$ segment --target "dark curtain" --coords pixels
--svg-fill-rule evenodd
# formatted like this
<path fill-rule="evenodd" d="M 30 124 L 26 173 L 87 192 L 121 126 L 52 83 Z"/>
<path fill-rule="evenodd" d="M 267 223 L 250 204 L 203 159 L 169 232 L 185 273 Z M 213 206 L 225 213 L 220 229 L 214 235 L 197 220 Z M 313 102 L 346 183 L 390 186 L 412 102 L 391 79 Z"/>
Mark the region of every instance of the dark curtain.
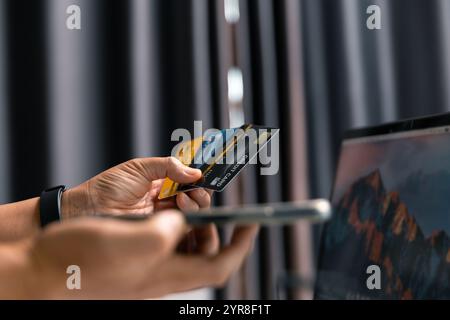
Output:
<path fill-rule="evenodd" d="M 171 130 L 181 127 L 191 129 L 195 120 L 203 120 L 205 127 L 223 128 L 230 126 L 230 105 L 227 94 L 227 73 L 230 67 L 238 67 L 243 73 L 244 94 L 241 106 L 246 122 L 281 127 L 280 173 L 275 176 L 260 176 L 254 167 L 247 168 L 241 178 L 216 199 L 216 204 L 283 201 L 329 196 L 341 134 L 349 128 L 449 110 L 450 101 L 450 0 L 239 0 L 239 21 L 231 24 L 224 19 L 226 0 L 0 0 L 0 202 L 14 201 L 38 195 L 45 187 L 58 184 L 75 185 L 111 166 L 133 157 L 168 155 L 173 145 L 170 141 Z M 251 258 L 225 289 L 217 291 L 217 298 L 310 298 L 320 229 L 301 222 L 296 226 L 263 228 Z M 82 9 L 82 30 L 69 32 L 65 27 L 66 7 L 77 3 Z M 382 30 L 369 30 L 365 27 L 367 6 L 378 3 L 382 11 Z M 226 238 L 230 230 L 223 230 L 222 235 Z"/>

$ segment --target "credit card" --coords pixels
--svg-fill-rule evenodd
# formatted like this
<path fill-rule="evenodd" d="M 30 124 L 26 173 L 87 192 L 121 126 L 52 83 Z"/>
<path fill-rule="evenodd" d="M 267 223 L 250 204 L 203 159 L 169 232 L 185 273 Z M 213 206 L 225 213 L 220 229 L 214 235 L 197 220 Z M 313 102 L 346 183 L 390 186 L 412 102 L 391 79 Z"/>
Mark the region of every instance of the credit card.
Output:
<path fill-rule="evenodd" d="M 179 184 L 167 178 L 165 179 L 158 198 L 162 199 L 173 196 L 180 192 L 185 192 L 197 188 L 204 188 L 220 192 L 239 174 L 246 165 L 254 160 L 257 155 L 280 130 L 275 128 L 246 124 L 238 128 L 219 130 L 208 133 L 191 141 L 186 142 L 179 144 L 175 156 L 183 163 L 191 167 L 200 169 L 202 172 L 202 179 L 192 184 Z"/>
<path fill-rule="evenodd" d="M 177 149 L 174 156 L 184 164 L 189 166 L 193 161 L 195 155 L 197 151 L 201 148 L 203 137 L 197 137 L 195 139 L 181 143 L 177 147 Z M 180 192 L 178 190 L 180 184 L 175 182 L 168 178 L 166 178 L 163 183 L 158 198 L 163 199 L 175 195 Z"/>

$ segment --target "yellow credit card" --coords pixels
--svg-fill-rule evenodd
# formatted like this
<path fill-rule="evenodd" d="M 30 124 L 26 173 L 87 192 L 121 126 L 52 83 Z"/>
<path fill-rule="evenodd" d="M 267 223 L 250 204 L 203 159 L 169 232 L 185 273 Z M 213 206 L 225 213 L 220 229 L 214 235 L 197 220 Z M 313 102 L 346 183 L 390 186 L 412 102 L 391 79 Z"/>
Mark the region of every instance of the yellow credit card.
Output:
<path fill-rule="evenodd" d="M 184 142 L 178 145 L 178 148 L 174 156 L 184 164 L 188 166 L 191 164 L 198 150 L 201 149 L 203 137 L 201 136 L 190 141 Z M 162 199 L 170 197 L 177 194 L 178 192 L 179 183 L 177 183 L 168 178 L 167 177 L 164 181 L 159 194 L 158 199 Z"/>

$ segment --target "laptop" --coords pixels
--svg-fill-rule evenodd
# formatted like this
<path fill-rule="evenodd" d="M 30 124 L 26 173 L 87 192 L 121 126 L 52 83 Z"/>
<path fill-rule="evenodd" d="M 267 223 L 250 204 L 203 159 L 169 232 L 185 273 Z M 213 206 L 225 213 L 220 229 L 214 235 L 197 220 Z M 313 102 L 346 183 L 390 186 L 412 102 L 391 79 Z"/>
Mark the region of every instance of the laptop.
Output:
<path fill-rule="evenodd" d="M 343 139 L 331 199 L 334 214 L 324 227 L 321 242 L 315 291 L 315 299 L 450 299 L 450 114 L 441 114 L 428 117 L 407 120 L 374 127 L 352 130 L 346 133 Z"/>

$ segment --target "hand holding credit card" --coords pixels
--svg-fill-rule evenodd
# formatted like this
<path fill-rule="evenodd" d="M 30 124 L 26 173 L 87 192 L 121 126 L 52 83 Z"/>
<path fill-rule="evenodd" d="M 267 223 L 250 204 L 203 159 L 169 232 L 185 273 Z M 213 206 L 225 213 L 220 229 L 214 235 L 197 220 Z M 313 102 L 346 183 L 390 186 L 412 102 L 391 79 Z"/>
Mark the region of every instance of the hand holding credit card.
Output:
<path fill-rule="evenodd" d="M 271 139 L 279 133 L 279 129 L 275 128 L 246 124 L 238 128 L 219 130 L 215 130 L 189 141 L 182 142 L 178 144 L 173 155 L 177 158 L 184 164 L 202 170 L 202 179 L 192 184 L 180 184 L 175 182 L 168 178 L 165 179 L 158 197 L 160 199 L 171 197 L 181 192 L 185 192 L 197 188 L 203 188 L 221 192 L 242 170 L 249 163 L 255 163 L 255 159 L 259 152 L 265 148 Z"/>
<path fill-rule="evenodd" d="M 279 168 L 278 155 L 279 148 L 278 137 L 279 129 L 250 125 L 245 125 L 239 128 L 210 131 L 192 140 L 189 133 L 176 136 L 182 136 L 184 140 L 175 147 L 172 153 L 180 161 L 169 161 L 178 169 L 170 168 L 159 170 L 160 174 L 151 197 L 161 199 L 168 198 L 183 192 L 197 188 L 202 188 L 221 192 L 238 175 L 247 164 L 257 162 L 255 159 L 258 154 L 259 170 L 262 175 L 269 174 L 276 174 Z M 326 221 L 332 215 L 332 207 L 328 200 L 321 199 L 276 203 L 254 204 L 229 207 L 209 207 L 210 194 L 207 203 L 202 206 L 194 199 L 198 205 L 189 206 L 182 200 L 199 193 L 194 191 L 185 196 L 180 194 L 176 199 L 167 199 L 170 201 L 155 201 L 159 207 L 169 204 L 171 209 L 175 205 L 182 211 L 186 223 L 193 226 L 233 224 L 237 225 L 260 224 L 264 225 L 281 224 L 290 224 L 302 220 L 312 223 L 318 223 Z M 94 216 L 102 218 L 113 218 L 134 221 L 138 221 L 152 217 L 156 212 L 152 206 L 145 210 L 140 210 L 138 214 L 121 210 L 120 214 L 98 211 Z M 196 173 L 191 179 L 181 179 L 175 174 L 177 170 L 182 172 L 191 171 Z M 162 159 L 172 160 L 168 158 L 150 159 L 143 160 L 156 162 Z M 192 168 L 185 168 L 180 162 Z M 174 181 L 183 181 L 180 184 Z M 198 170 L 202 172 L 201 176 Z"/>

